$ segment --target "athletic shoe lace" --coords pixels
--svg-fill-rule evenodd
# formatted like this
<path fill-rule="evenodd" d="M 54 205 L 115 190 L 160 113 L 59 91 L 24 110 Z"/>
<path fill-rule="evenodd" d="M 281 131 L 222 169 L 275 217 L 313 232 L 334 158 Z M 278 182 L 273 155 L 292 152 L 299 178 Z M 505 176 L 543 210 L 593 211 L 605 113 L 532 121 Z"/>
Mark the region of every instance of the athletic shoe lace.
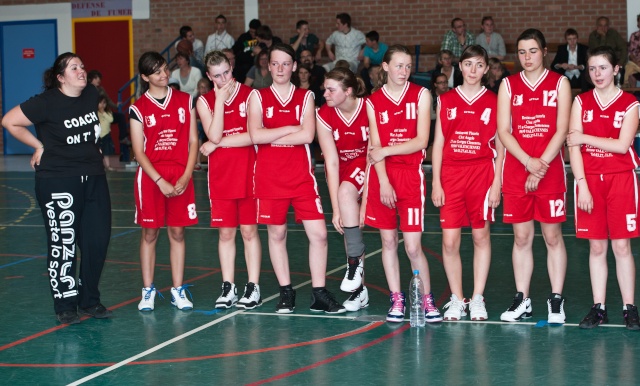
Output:
<path fill-rule="evenodd" d="M 152 286 L 145 290 L 146 291 L 143 297 L 145 301 L 149 301 L 149 300 L 151 297 L 154 290 L 155 290 L 158 296 L 162 299 L 164 299 L 164 297 L 160 291 L 156 289 L 154 285 L 152 285 Z"/>
<path fill-rule="evenodd" d="M 507 311 L 514 311 L 521 305 L 524 300 L 525 299 L 521 299 L 517 296 L 515 296 L 512 304 Z"/>
<path fill-rule="evenodd" d="M 292 306 L 294 294 L 294 290 L 281 290 L 281 294 L 280 301 L 278 305 L 284 307 L 288 307 Z"/>
<path fill-rule="evenodd" d="M 246 286 L 245 293 L 243 297 L 249 299 L 250 299 L 255 289 L 255 284 L 253 283 L 248 283 Z"/>
<path fill-rule="evenodd" d="M 640 324 L 640 319 L 638 313 L 637 307 L 631 307 L 627 306 L 628 308 L 624 312 L 624 316 L 628 323 L 629 324 L 637 325 Z"/>
<path fill-rule="evenodd" d="M 474 312 L 476 311 L 480 311 L 485 309 L 484 302 L 481 298 L 477 298 L 479 299 L 471 299 L 469 302 L 469 309 Z"/>
<path fill-rule="evenodd" d="M 188 293 L 190 299 L 191 297 L 192 301 L 193 299 L 191 292 L 188 289 L 188 287 L 194 286 L 190 284 L 183 284 L 183 285 L 177 288 L 176 289 L 178 293 L 178 295 L 181 299 L 185 299 L 186 297 L 185 292 Z"/>
<path fill-rule="evenodd" d="M 423 299 L 425 311 L 428 313 L 433 312 L 439 312 L 435 304 L 435 302 L 432 294 L 427 294 L 429 295 L 424 296 L 424 301 Z"/>
<path fill-rule="evenodd" d="M 551 313 L 559 313 L 561 312 L 562 302 L 562 298 L 552 298 L 554 299 L 550 299 L 549 304 Z"/>
<path fill-rule="evenodd" d="M 361 286 L 353 292 L 351 294 L 349 298 L 348 297 L 348 301 L 355 301 L 360 295 L 363 290 L 363 286 Z"/>
<path fill-rule="evenodd" d="M 349 257 L 348 260 L 348 271 L 347 276 L 348 280 L 353 280 L 354 278 L 360 263 L 359 258 L 353 257 Z"/>
<path fill-rule="evenodd" d="M 391 296 L 392 305 L 391 306 L 391 312 L 396 311 L 400 313 L 404 313 L 404 305 L 403 301 L 404 299 L 401 293 L 399 292 L 397 293 L 392 293 Z"/>
<path fill-rule="evenodd" d="M 227 282 L 224 282 L 222 285 L 222 294 L 221 296 L 225 298 L 229 296 L 230 290 L 231 292 L 232 287 L 231 283 Z"/>
<path fill-rule="evenodd" d="M 464 311 L 465 305 L 465 304 L 464 300 L 455 299 L 451 299 L 447 304 L 445 304 L 443 308 L 447 308 L 451 307 L 453 308 L 457 308 L 461 311 Z M 425 303 L 425 309 L 426 307 L 426 301 Z"/>

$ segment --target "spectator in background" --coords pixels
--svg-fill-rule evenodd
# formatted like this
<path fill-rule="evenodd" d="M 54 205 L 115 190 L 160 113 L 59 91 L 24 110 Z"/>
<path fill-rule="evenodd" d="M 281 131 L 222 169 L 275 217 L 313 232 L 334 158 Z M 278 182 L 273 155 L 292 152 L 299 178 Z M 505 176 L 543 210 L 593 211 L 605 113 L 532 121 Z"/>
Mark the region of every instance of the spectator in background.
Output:
<path fill-rule="evenodd" d="M 235 42 L 233 38 L 226 30 L 226 26 L 227 20 L 224 15 L 220 14 L 215 19 L 215 27 L 216 29 L 214 33 L 208 36 L 208 37 L 205 49 L 205 54 L 212 51 L 217 50 L 221 50 L 225 48 L 232 48 Z"/>
<path fill-rule="evenodd" d="M 179 51 L 176 55 L 176 61 L 179 67 L 171 73 L 171 78 L 175 78 L 179 82 L 180 90 L 189 94 L 194 98 L 198 95 L 197 85 L 199 80 L 202 79 L 202 74 L 200 70 L 190 66 L 188 55 Z"/>
<path fill-rule="evenodd" d="M 325 70 L 329 71 L 334 68 L 338 60 L 345 60 L 349 63 L 351 71 L 356 74 L 362 54 L 362 49 L 366 42 L 365 35 L 360 31 L 351 27 L 351 18 L 349 14 L 345 13 L 341 13 L 336 16 L 336 22 L 337 30 L 332 33 L 326 42 L 327 53 L 331 62 L 324 65 Z M 333 46 L 335 49 L 335 54 L 332 50 Z"/>
<path fill-rule="evenodd" d="M 587 63 L 587 53 L 588 47 L 578 43 L 578 33 L 575 29 L 569 28 L 564 34 L 567 45 L 558 46 L 557 52 L 551 65 L 551 70 L 566 76 L 569 80 L 572 88 L 585 90 L 588 89 L 587 84 L 587 77 L 586 73 Z"/>
<path fill-rule="evenodd" d="M 635 32 L 631 35 L 629 40 L 628 47 L 629 60 L 625 68 L 625 84 L 631 87 L 636 87 L 637 83 L 640 79 L 640 13 L 637 17 L 637 26 L 639 30 Z"/>
<path fill-rule="evenodd" d="M 273 44 L 279 43 L 283 43 L 281 38 L 274 36 L 270 27 L 266 25 L 262 25 L 256 32 L 256 36 L 258 41 L 257 47 L 256 45 L 253 50 L 255 56 L 261 51 L 268 51 Z"/>
<path fill-rule="evenodd" d="M 305 64 L 300 64 L 297 69 L 292 78 L 292 83 L 297 87 L 301 89 L 307 89 L 313 92 L 315 101 L 316 107 L 322 106 L 325 102 L 323 92 L 317 84 L 317 80 L 313 79 L 309 66 Z"/>
<path fill-rule="evenodd" d="M 502 62 L 496 58 L 489 58 L 489 71 L 487 74 L 487 82 L 485 87 L 491 91 L 497 94 L 499 90 L 500 85 L 503 79 L 510 75 L 509 71 L 506 68 Z"/>
<path fill-rule="evenodd" d="M 475 39 L 475 42 L 486 50 L 489 57 L 494 57 L 500 60 L 504 59 L 506 55 L 506 50 L 504 41 L 501 35 L 495 32 L 494 33 L 495 24 L 491 16 L 484 16 L 481 23 L 483 32 L 478 35 Z"/>
<path fill-rule="evenodd" d="M 118 111 L 119 106 L 111 100 L 106 91 L 101 85 L 102 77 L 103 77 L 100 71 L 96 70 L 92 70 L 87 73 L 87 81 L 97 88 L 99 94 L 104 95 L 106 98 L 108 108 L 113 112 L 113 123 L 118 124 L 118 137 L 120 144 L 121 161 L 126 162 L 130 162 L 130 151 L 129 146 L 131 145 L 126 118 L 124 114 Z"/>
<path fill-rule="evenodd" d="M 180 29 L 180 35 L 182 40 L 176 42 L 175 47 L 178 52 L 178 46 L 181 41 L 185 40 L 190 42 L 192 46 L 190 62 L 192 66 L 194 66 L 202 70 L 203 69 L 204 47 L 203 42 L 199 39 L 196 38 L 194 32 L 190 26 L 182 26 Z"/>
<path fill-rule="evenodd" d="M 620 61 L 619 66 L 624 67 L 627 62 L 628 57 L 627 54 L 627 43 L 623 37 L 614 29 L 610 27 L 610 22 L 607 17 L 601 16 L 596 20 L 596 29 L 590 33 L 588 44 L 589 49 L 594 49 L 601 46 L 607 46 L 613 49 Z"/>
<path fill-rule="evenodd" d="M 369 69 L 372 65 L 376 65 L 380 66 L 385 53 L 386 53 L 388 46 L 384 43 L 379 43 L 379 34 L 374 30 L 369 32 L 365 35 L 366 41 L 363 53 L 364 57 L 363 63 L 364 67 L 361 71 L 360 75 L 366 85 L 370 85 L 371 81 L 369 77 Z"/>
<path fill-rule="evenodd" d="M 447 50 L 451 52 L 453 57 L 452 60 L 456 62 L 461 55 L 464 49 L 469 45 L 475 44 L 474 36 L 466 30 L 466 24 L 461 18 L 454 18 L 451 22 L 451 30 L 446 32 L 443 38 L 441 46 L 441 50 Z"/>
<path fill-rule="evenodd" d="M 431 111 L 430 117 L 431 119 L 429 140 L 428 142 L 427 149 L 433 144 L 435 136 L 435 125 L 436 125 L 438 97 L 443 94 L 449 91 L 448 81 L 445 74 L 440 73 L 432 77 L 432 82 L 430 90 L 432 96 Z"/>
<path fill-rule="evenodd" d="M 374 65 L 376 64 L 372 65 L 368 68 L 368 75 L 369 83 L 365 83 L 365 85 L 369 94 L 371 94 L 377 83 L 377 79 L 378 79 L 381 68 L 381 66 L 379 65 Z"/>
<path fill-rule="evenodd" d="M 241 77 L 243 78 L 247 75 L 245 74 L 240 74 L 236 67 L 236 57 L 233 50 L 231 49 L 224 49 L 220 51 L 227 57 L 227 58 L 231 66 L 233 72 L 232 73 L 233 77 L 237 80 Z"/>
<path fill-rule="evenodd" d="M 434 77 L 441 73 L 446 75 L 448 83 L 448 88 L 453 88 L 461 85 L 463 81 L 462 74 L 459 67 L 452 64 L 454 56 L 453 52 L 446 50 L 442 50 L 438 55 L 438 62 L 439 66 L 434 70 L 433 75 Z"/>
<path fill-rule="evenodd" d="M 290 44 L 296 52 L 296 59 L 299 60 L 303 50 L 308 50 L 314 54 L 316 59 L 320 59 L 323 50 L 325 46 L 324 42 L 317 37 L 316 35 L 309 32 L 309 23 L 305 20 L 301 20 L 296 23 L 296 30 L 298 35 L 290 38 Z"/>
<path fill-rule="evenodd" d="M 246 76 L 244 84 L 255 89 L 259 89 L 271 86 L 273 80 L 271 74 L 269 70 L 268 61 L 268 50 L 261 50 L 256 56 L 255 64 L 249 71 Z"/>
<path fill-rule="evenodd" d="M 249 70 L 254 64 L 253 48 L 259 43 L 256 37 L 256 31 L 261 26 L 261 22 L 257 19 L 252 19 L 249 24 L 249 30 L 239 36 L 232 48 L 235 55 L 236 62 L 236 66 L 234 66 L 234 75 L 237 81 L 242 83 L 245 81 L 246 75 Z"/>
<path fill-rule="evenodd" d="M 315 65 L 314 57 L 311 51 L 307 50 L 303 50 L 300 55 L 300 64 L 308 66 L 310 70 L 311 74 L 311 81 L 313 85 L 319 89 L 322 89 L 322 85 L 324 81 L 324 77 L 326 70 L 321 66 Z"/>

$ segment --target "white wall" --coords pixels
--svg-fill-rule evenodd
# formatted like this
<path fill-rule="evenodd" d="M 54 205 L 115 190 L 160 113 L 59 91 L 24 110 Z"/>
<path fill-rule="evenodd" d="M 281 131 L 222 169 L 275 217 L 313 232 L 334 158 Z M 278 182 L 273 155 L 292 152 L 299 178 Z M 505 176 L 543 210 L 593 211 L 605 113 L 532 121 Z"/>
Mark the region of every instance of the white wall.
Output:
<path fill-rule="evenodd" d="M 29 20 L 49 20 L 53 19 L 57 20 L 57 30 L 58 54 L 61 53 L 72 51 L 72 35 L 71 12 L 71 3 L 59 3 L 57 4 L 45 4 L 12 6 L 0 6 L 0 21 L 5 22 Z"/>

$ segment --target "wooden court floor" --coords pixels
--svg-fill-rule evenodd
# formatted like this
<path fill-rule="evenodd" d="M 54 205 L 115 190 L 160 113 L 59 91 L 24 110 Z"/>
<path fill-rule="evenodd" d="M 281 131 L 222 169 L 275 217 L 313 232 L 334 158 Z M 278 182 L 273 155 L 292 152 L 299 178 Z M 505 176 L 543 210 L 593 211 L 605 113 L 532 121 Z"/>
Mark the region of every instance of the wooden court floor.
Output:
<path fill-rule="evenodd" d="M 607 303 L 611 324 L 587 331 L 576 326 L 592 304 L 588 268 L 588 243 L 574 238 L 573 215 L 563 226 L 569 259 L 565 288 L 567 324 L 559 327 L 546 324 L 546 299 L 550 291 L 546 269 L 544 241 L 539 233 L 534 240 L 535 268 L 532 284 L 533 317 L 526 322 L 500 323 L 499 316 L 510 304 L 515 290 L 511 262 L 512 230 L 499 219 L 492 227 L 492 264 L 485 294 L 490 320 L 483 322 L 446 322 L 419 328 L 383 322 L 389 303 L 381 260 L 379 235 L 370 228 L 364 233 L 367 247 L 366 278 L 371 305 L 363 311 L 333 316 L 309 312 L 310 282 L 307 257 L 307 243 L 302 227 L 291 223 L 288 243 L 293 284 L 297 289 L 296 312 L 287 316 L 274 313 L 278 289 L 266 247 L 266 229 L 261 229 L 263 260 L 260 282 L 264 305 L 250 312 L 234 310 L 219 311 L 212 308 L 222 282 L 217 257 L 217 232 L 208 227 L 208 205 L 205 173 L 195 173 L 199 225 L 188 228 L 185 278 L 191 285 L 195 310 L 184 312 L 171 307 L 168 299 L 156 301 L 156 311 L 142 314 L 137 309 L 142 281 L 138 260 L 139 229 L 133 222 L 133 173 L 112 172 L 108 175 L 113 203 L 113 234 L 101 284 L 102 302 L 115 312 L 110 320 L 86 319 L 76 326 L 57 325 L 53 313 L 46 271 L 45 243 L 41 215 L 33 193 L 33 172 L 0 172 L 0 291 L 2 310 L 0 337 L 0 384 L 5 385 L 185 385 L 189 384 L 370 385 L 440 384 L 453 385 L 640 385 L 640 334 L 623 329 L 620 296 L 615 278 L 615 264 L 611 255 Z M 441 261 L 441 236 L 437 212 L 428 202 L 423 247 L 430 265 L 433 292 L 441 308 L 450 295 Z M 330 227 L 329 238 L 328 287 L 341 302 L 349 295 L 338 290 L 345 263 L 342 238 Z M 169 298 L 170 278 L 167 237 L 164 233 L 159 242 L 155 285 Z M 466 231 L 462 244 L 465 297 L 472 291 L 471 237 Z M 237 260 L 236 282 L 241 290 L 247 278 L 243 257 Z M 321 170 L 316 174 L 322 191 L 327 219 L 331 218 L 324 176 Z M 405 254 L 400 252 L 403 286 L 407 288 L 411 272 Z M 639 241 L 631 243 L 638 262 Z M 238 257 L 244 253 L 239 242 Z M 570 194 L 568 208 L 574 207 Z"/>

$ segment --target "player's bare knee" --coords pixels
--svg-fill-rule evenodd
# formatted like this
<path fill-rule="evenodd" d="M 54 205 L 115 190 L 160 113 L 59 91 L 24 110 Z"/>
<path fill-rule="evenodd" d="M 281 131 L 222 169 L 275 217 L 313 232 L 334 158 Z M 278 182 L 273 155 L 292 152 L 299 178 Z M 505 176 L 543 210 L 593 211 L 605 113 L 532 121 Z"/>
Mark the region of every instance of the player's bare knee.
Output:
<path fill-rule="evenodd" d="M 627 240 L 612 240 L 612 249 L 617 261 L 619 259 L 629 258 L 632 254 L 630 246 L 630 242 Z"/>
<path fill-rule="evenodd" d="M 180 243 L 184 242 L 184 227 L 168 227 L 168 234 L 171 242 L 176 242 Z"/>
<path fill-rule="evenodd" d="M 157 241 L 159 233 L 159 229 L 155 228 L 143 228 L 142 237 L 144 243 L 149 244 L 153 244 Z"/>
<path fill-rule="evenodd" d="M 222 242 L 226 242 L 235 241 L 236 229 L 234 228 L 219 228 L 219 240 Z"/>
<path fill-rule="evenodd" d="M 252 225 L 248 225 L 242 226 L 241 224 L 240 229 L 240 230 L 242 237 L 244 241 L 251 241 L 258 237 L 258 231 L 257 226 Z"/>

